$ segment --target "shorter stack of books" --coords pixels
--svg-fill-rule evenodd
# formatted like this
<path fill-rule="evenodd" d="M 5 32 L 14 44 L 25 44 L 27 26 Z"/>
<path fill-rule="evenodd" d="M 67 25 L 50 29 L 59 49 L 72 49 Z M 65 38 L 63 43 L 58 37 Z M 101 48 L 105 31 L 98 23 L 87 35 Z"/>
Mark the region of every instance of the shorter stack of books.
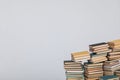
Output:
<path fill-rule="evenodd" d="M 103 63 L 98 63 L 94 64 L 90 63 L 86 63 L 84 64 L 85 72 L 85 79 L 88 80 L 98 80 L 99 78 L 99 77 L 103 76 Z"/>
<path fill-rule="evenodd" d="M 107 56 L 106 58 L 107 54 L 108 53 L 101 54 L 91 53 L 91 55 L 90 53 L 91 57 L 89 61 L 89 62 L 96 63 L 103 62 L 107 60 Z"/>
<path fill-rule="evenodd" d="M 108 43 L 102 42 L 101 43 L 97 43 L 95 44 L 89 45 L 89 50 L 94 53 L 97 53 L 98 54 L 111 52 L 111 49 L 110 51 Z"/>
<path fill-rule="evenodd" d="M 113 60 L 111 61 L 105 61 L 104 64 L 104 68 L 103 66 L 104 71 L 104 75 L 114 75 L 114 73 L 115 71 L 120 69 L 120 64 L 119 60 Z"/>
<path fill-rule="evenodd" d="M 90 55 L 88 51 L 84 51 L 80 52 L 77 52 L 71 53 L 72 60 L 76 62 L 80 62 L 81 60 L 81 62 L 88 61 L 90 59 Z"/>
<path fill-rule="evenodd" d="M 120 51 L 120 39 L 116 40 L 115 40 L 108 42 L 108 43 L 110 47 L 113 51 Z"/>
<path fill-rule="evenodd" d="M 90 62 L 97 63 L 102 62 L 107 60 L 107 56 L 106 58 L 108 52 L 111 52 L 110 48 L 109 50 L 109 45 L 107 43 L 103 42 L 99 43 L 89 45 L 89 49 L 92 53 L 91 52 L 91 57 Z"/>
<path fill-rule="evenodd" d="M 67 60 L 69 61 L 64 61 L 64 68 L 66 71 L 66 80 L 84 80 L 84 72 L 83 65 L 80 63 L 78 63 L 73 61 Z"/>
<path fill-rule="evenodd" d="M 98 79 L 100 80 L 119 80 L 119 77 L 115 75 L 109 75 L 107 76 L 103 76 Z"/>
<path fill-rule="evenodd" d="M 112 52 L 108 53 L 108 57 L 107 55 L 108 59 L 109 60 L 113 60 L 120 59 L 120 52 Z"/>
<path fill-rule="evenodd" d="M 115 72 L 115 76 L 116 74 L 120 79 L 120 70 L 116 70 Z"/>

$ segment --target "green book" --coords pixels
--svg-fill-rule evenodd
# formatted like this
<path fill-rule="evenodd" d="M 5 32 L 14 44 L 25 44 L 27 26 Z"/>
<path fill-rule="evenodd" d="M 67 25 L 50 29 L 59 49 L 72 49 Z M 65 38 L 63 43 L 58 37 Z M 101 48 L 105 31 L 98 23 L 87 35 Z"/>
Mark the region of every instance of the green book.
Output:
<path fill-rule="evenodd" d="M 119 80 L 119 77 L 115 75 L 106 75 L 108 76 L 103 76 L 98 79 L 100 80 Z"/>

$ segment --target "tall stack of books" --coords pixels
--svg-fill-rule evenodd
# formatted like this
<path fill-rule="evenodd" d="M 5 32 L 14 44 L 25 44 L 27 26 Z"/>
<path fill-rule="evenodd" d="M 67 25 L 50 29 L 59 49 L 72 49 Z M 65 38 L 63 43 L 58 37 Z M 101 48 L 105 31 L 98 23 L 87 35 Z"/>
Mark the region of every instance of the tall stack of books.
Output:
<path fill-rule="evenodd" d="M 106 58 L 108 52 L 111 52 L 110 48 L 109 50 L 109 45 L 107 43 L 103 42 L 102 43 L 98 43 L 90 45 L 89 44 L 89 49 L 92 53 L 91 52 L 91 57 L 90 61 L 94 63 L 97 63 L 102 62 L 107 60 L 107 56 Z"/>
<path fill-rule="evenodd" d="M 72 60 L 76 62 L 86 62 L 90 59 L 90 55 L 88 51 L 83 51 L 81 52 L 77 52 L 71 53 Z"/>
<path fill-rule="evenodd" d="M 98 80 L 99 78 L 99 77 L 103 76 L 103 63 L 98 63 L 94 64 L 90 63 L 86 63 L 84 64 L 85 72 L 85 79 L 88 80 Z"/>
<path fill-rule="evenodd" d="M 105 61 L 104 64 L 104 68 L 103 66 L 104 71 L 104 75 L 114 75 L 114 73 L 115 71 L 120 69 L 120 64 L 119 60 L 113 60 L 111 61 Z"/>
<path fill-rule="evenodd" d="M 69 60 L 65 61 L 64 62 L 64 68 L 66 71 L 66 80 L 84 80 L 84 75 L 83 71 L 84 73 L 83 65 L 80 63 Z"/>
<path fill-rule="evenodd" d="M 113 60 L 120 59 L 120 39 L 119 40 L 115 40 L 108 42 L 109 45 L 111 50 L 113 51 L 107 55 L 109 56 L 107 56 L 109 60 Z"/>
<path fill-rule="evenodd" d="M 98 79 L 100 80 L 119 80 L 119 77 L 115 75 L 109 75 L 107 76 L 103 76 Z"/>

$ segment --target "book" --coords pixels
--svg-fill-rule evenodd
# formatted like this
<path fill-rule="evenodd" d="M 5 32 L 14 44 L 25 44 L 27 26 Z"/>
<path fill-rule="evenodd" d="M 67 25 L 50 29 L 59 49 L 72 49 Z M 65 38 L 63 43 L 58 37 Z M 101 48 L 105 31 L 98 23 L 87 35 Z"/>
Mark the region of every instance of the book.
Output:
<path fill-rule="evenodd" d="M 104 75 L 114 75 L 114 71 L 104 71 Z"/>
<path fill-rule="evenodd" d="M 97 48 L 104 47 L 105 45 L 105 47 L 109 45 L 105 42 L 100 42 L 102 43 L 97 43 L 89 45 L 89 48 Z"/>
<path fill-rule="evenodd" d="M 88 51 L 80 51 L 82 52 L 77 52 L 71 53 L 71 57 L 73 61 L 78 62 L 79 62 L 82 61 L 80 62 L 86 61 L 90 59 L 90 55 Z"/>
<path fill-rule="evenodd" d="M 119 77 L 115 75 L 106 75 L 108 76 L 103 76 L 98 79 L 100 80 L 119 80 Z"/>

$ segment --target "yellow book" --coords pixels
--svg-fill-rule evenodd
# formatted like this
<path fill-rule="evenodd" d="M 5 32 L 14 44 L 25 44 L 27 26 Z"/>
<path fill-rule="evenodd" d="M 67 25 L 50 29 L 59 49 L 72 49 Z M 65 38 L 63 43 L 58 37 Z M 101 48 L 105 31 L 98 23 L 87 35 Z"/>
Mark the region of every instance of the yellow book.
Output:
<path fill-rule="evenodd" d="M 70 54 L 74 57 L 77 56 L 79 56 L 89 55 L 89 52 L 87 51 L 84 51 L 80 52 L 75 52 Z"/>

